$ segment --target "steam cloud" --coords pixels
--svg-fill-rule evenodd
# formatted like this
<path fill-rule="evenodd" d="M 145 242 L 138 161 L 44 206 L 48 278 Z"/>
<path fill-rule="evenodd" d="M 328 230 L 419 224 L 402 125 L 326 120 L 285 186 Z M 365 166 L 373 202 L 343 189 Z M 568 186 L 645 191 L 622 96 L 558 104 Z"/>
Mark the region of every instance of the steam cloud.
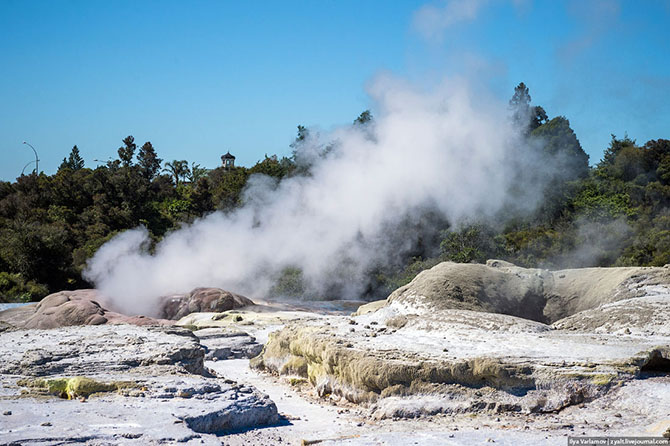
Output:
<path fill-rule="evenodd" d="M 480 10 L 490 0 L 452 0 L 424 5 L 415 12 L 413 19 L 414 28 L 422 34 L 426 39 L 433 39 L 441 35 L 445 29 L 459 22 L 466 22 L 474 20 L 477 16 Z"/>
<path fill-rule="evenodd" d="M 144 227 L 124 232 L 103 246 L 89 262 L 85 275 L 114 305 L 130 313 L 153 314 L 157 296 L 189 291 L 196 286 L 216 286 L 253 297 L 266 297 L 276 275 L 286 267 L 299 267 L 312 293 L 326 293 L 336 283 L 340 297 L 358 297 L 367 285 L 366 272 L 375 265 L 391 264 L 428 229 L 425 220 L 428 211 L 454 222 L 531 209 L 539 196 L 548 167 L 537 161 L 538 147 L 527 147 L 510 122 L 507 104 L 476 95 L 464 79 L 448 80 L 429 90 L 422 90 L 387 75 L 376 79 L 368 90 L 375 104 L 375 122 L 368 126 L 346 126 L 321 137 L 310 137 L 299 149 L 298 159 L 312 161 L 311 176 L 295 176 L 278 183 L 265 176 L 252 177 L 244 194 L 244 206 L 230 214 L 214 213 L 166 236 L 151 255 L 147 251 L 149 236 Z M 324 154 L 323 147 L 333 142 L 331 150 Z"/>

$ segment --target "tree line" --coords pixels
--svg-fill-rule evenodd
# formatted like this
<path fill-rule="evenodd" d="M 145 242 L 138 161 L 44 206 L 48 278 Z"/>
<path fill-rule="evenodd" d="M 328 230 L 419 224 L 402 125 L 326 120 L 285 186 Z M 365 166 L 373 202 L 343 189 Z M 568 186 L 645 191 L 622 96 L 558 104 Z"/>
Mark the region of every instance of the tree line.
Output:
<path fill-rule="evenodd" d="M 482 263 L 491 258 L 503 259 L 524 267 L 542 267 L 552 269 L 597 266 L 662 266 L 670 263 L 670 139 L 650 140 L 641 145 L 627 135 L 620 137 L 613 135 L 602 159 L 592 167 L 567 119 L 561 116 L 550 119 L 542 106 L 532 106 L 528 89 L 522 82 L 516 88 L 510 103 L 512 115 L 530 145 L 537 140 L 547 162 L 559 164 L 556 170 L 565 174 L 550 179 L 544 190 L 540 204 L 533 212 L 520 216 L 501 215 L 501 219 L 472 221 L 455 226 L 446 225 L 441 231 L 438 251 L 428 255 L 420 252 L 407 261 L 402 269 L 380 272 L 378 278 L 387 292 L 407 283 L 419 272 L 444 260 Z"/>
<path fill-rule="evenodd" d="M 370 278 L 368 298 L 384 297 L 391 290 L 406 283 L 419 272 L 441 261 L 482 262 L 489 258 L 500 258 L 527 267 L 630 266 L 663 265 L 670 262 L 670 140 L 659 139 L 640 144 L 626 135 L 622 139 L 613 135 L 601 161 L 592 167 L 566 117 L 558 116 L 550 119 L 543 107 L 532 104 L 528 88 L 522 83 L 516 87 L 510 102 L 511 117 L 528 143 L 536 146 L 548 163 L 558 164 L 557 174 L 542 191 L 541 203 L 533 212 L 500 214 L 499 218 L 466 222 L 456 225 L 443 218 L 426 215 L 425 224 L 435 236 L 418 240 L 392 265 L 381 265 L 367 272 Z M 222 165 L 211 170 L 185 160 L 163 161 L 150 141 L 138 147 L 133 136 L 126 137 L 117 151 L 117 158 L 95 168 L 87 168 L 75 145 L 54 175 L 38 174 L 22 175 L 13 182 L 0 182 L 0 301 L 23 301 L 38 300 L 50 292 L 92 286 L 81 277 L 86 261 L 107 241 L 120 232 L 142 225 L 147 228 L 154 242 L 158 242 L 166 233 L 213 211 L 231 212 L 240 206 L 242 192 L 250 176 L 258 173 L 281 179 L 298 175 L 309 175 L 310 165 L 299 161 L 297 148 L 308 138 L 308 129 L 299 125 L 291 157 L 266 156 L 251 167 L 237 166 L 227 171 Z M 289 268 L 276 279 L 274 293 L 299 296 L 304 290 L 299 269 Z M 367 109 L 354 121 L 354 125 L 366 125 L 374 120 Z"/>

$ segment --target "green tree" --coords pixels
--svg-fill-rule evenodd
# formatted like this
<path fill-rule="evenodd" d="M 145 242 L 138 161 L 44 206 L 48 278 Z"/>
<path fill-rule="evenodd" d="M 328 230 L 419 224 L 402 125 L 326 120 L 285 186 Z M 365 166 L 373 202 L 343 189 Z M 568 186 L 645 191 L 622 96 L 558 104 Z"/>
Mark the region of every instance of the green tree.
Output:
<path fill-rule="evenodd" d="M 523 81 L 515 87 L 513 95 L 509 102 L 510 107 L 513 113 L 512 118 L 514 123 L 525 131 L 528 125 L 528 121 L 530 114 L 530 108 L 531 98 L 528 88 Z"/>
<path fill-rule="evenodd" d="M 151 142 L 147 141 L 141 147 L 137 156 L 137 161 L 143 176 L 150 180 L 154 178 L 160 170 L 162 161 L 164 161 L 158 157 L 156 152 Z"/>
<path fill-rule="evenodd" d="M 480 262 L 484 262 L 491 257 L 496 257 L 496 245 L 494 240 L 493 233 L 490 229 L 478 224 L 474 224 L 465 226 L 456 231 L 445 231 L 445 236 L 440 245 L 443 257 L 449 260 L 460 263 Z"/>
<path fill-rule="evenodd" d="M 510 107 L 513 113 L 512 117 L 513 121 L 526 135 L 546 122 L 548 117 L 543 107 L 539 106 L 531 106 L 531 98 L 528 87 L 522 82 L 515 87 L 513 95 L 509 102 Z"/>
<path fill-rule="evenodd" d="M 531 108 L 531 119 L 529 129 L 531 132 L 545 123 L 549 119 L 543 107 L 539 106 L 535 106 Z"/>
<path fill-rule="evenodd" d="M 610 167 L 609 172 L 612 177 L 628 182 L 635 180 L 639 176 L 648 172 L 650 166 L 647 164 L 647 160 L 645 156 L 644 150 L 633 145 L 627 145 L 622 147 L 621 147 L 616 156 L 614 162 Z"/>
<path fill-rule="evenodd" d="M 540 126 L 531 132 L 531 137 L 541 145 L 545 154 L 549 156 L 553 162 L 557 163 L 558 171 L 562 171 L 566 173 L 564 179 L 584 178 L 589 173 L 588 156 L 584 151 L 575 133 L 571 128 L 569 122 L 565 117 L 559 116 Z"/>
<path fill-rule="evenodd" d="M 83 159 L 80 155 L 77 145 L 74 145 L 67 159 L 65 157 L 58 170 L 62 169 L 67 168 L 73 171 L 75 171 L 83 168 L 85 163 Z"/>
<path fill-rule="evenodd" d="M 621 150 L 626 147 L 636 147 L 636 142 L 628 137 L 628 134 L 626 133 L 623 139 L 617 139 L 615 135 L 611 133 L 611 138 L 610 145 L 605 149 L 604 153 L 603 158 L 598 165 L 599 168 L 605 168 L 614 164 L 616 157 Z"/>
<path fill-rule="evenodd" d="M 509 102 L 510 105 L 514 107 L 521 107 L 523 108 L 528 107 L 531 101 L 531 97 L 528 88 L 523 81 L 515 87 L 513 95 Z"/>
<path fill-rule="evenodd" d="M 190 173 L 190 170 L 188 166 L 188 162 L 185 160 L 174 160 L 171 162 L 166 162 L 163 170 L 170 173 L 173 178 L 175 182 L 175 186 L 179 186 L 181 180 L 187 178 Z"/>
<path fill-rule="evenodd" d="M 289 145 L 293 150 L 293 157 L 295 160 L 296 153 L 301 144 L 309 137 L 309 131 L 306 127 L 302 125 L 297 125 L 297 135 L 293 142 Z"/>
<path fill-rule="evenodd" d="M 240 199 L 241 193 L 245 186 L 249 175 L 248 169 L 238 166 L 229 171 L 225 171 L 223 167 L 219 167 L 210 171 L 209 176 L 211 186 L 212 200 L 217 209 L 227 211 L 237 207 L 240 203 Z"/>
<path fill-rule="evenodd" d="M 0 272 L 0 303 L 5 302 L 29 302 L 33 300 L 39 300 L 48 294 L 48 288 L 44 285 L 29 281 L 26 282 L 20 274 L 15 274 L 4 272 Z"/>
<path fill-rule="evenodd" d="M 660 139 L 656 140 L 649 140 L 643 147 L 646 167 L 648 172 L 656 171 L 656 173 L 660 167 L 662 173 L 666 167 L 661 167 L 662 166 L 667 166 L 670 162 L 670 140 L 664 139 Z M 653 173 L 652 178 L 658 178 Z"/>
<path fill-rule="evenodd" d="M 124 145 L 118 149 L 118 154 L 123 166 L 128 167 L 132 164 L 132 160 L 136 147 L 133 136 L 128 136 L 122 141 Z"/>
<path fill-rule="evenodd" d="M 195 185 L 200 179 L 205 177 L 209 171 L 209 169 L 203 167 L 199 164 L 192 162 L 191 167 L 187 175 L 190 182 Z"/>
<path fill-rule="evenodd" d="M 365 125 L 373 121 L 373 117 L 370 111 L 371 110 L 365 110 L 354 120 L 353 124 L 356 125 Z"/>
<path fill-rule="evenodd" d="M 656 170 L 656 175 L 660 182 L 665 185 L 670 185 L 670 156 L 664 158 L 659 164 Z"/>
<path fill-rule="evenodd" d="M 199 216 L 201 216 L 214 210 L 213 201 L 213 196 L 208 178 L 204 177 L 198 179 L 191 195 L 192 206 L 195 213 Z"/>
<path fill-rule="evenodd" d="M 303 297 L 306 291 L 305 282 L 302 270 L 297 267 L 285 267 L 282 271 L 275 275 L 273 285 L 269 292 L 271 296 L 276 297 L 289 297 L 287 298 Z"/>
<path fill-rule="evenodd" d="M 289 159 L 284 157 L 280 160 L 278 160 L 276 155 L 269 156 L 266 154 L 263 160 L 258 162 L 248 170 L 249 174 L 260 173 L 280 179 L 290 174 L 294 170 L 295 166 Z"/>
<path fill-rule="evenodd" d="M 26 223 L 15 221 L 0 232 L 0 256 L 9 267 L 9 271 L 20 274 L 23 278 L 47 285 L 51 289 L 67 289 L 69 280 L 76 280 L 76 273 L 71 267 L 71 258 L 72 246 L 70 242 L 67 226 L 59 223 L 42 223 L 38 222 Z"/>

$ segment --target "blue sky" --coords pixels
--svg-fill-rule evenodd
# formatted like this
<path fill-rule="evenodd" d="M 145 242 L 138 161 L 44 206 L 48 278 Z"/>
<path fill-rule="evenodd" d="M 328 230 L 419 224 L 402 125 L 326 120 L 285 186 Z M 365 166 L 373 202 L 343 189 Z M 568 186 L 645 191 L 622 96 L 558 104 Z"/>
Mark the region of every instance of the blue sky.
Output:
<path fill-rule="evenodd" d="M 210 168 L 220 164 L 220 155 L 230 150 L 242 165 L 251 165 L 267 154 L 287 155 L 298 124 L 328 128 L 350 122 L 363 110 L 372 106 L 364 88 L 376 74 L 385 71 L 419 84 L 455 74 L 479 78 L 496 97 L 506 101 L 520 80 L 529 85 L 534 104 L 542 105 L 550 116 L 564 115 L 569 119 L 592 163 L 599 161 L 612 133 L 622 136 L 626 132 L 640 143 L 654 138 L 670 138 L 670 0 L 624 1 L 455 0 L 449 1 L 284 1 L 280 2 L 166 1 L 58 1 L 0 0 L 0 179 L 13 180 L 34 157 L 24 140 L 33 144 L 40 154 L 40 170 L 52 174 L 76 143 L 89 167 L 115 156 L 123 138 L 132 133 L 139 144 L 151 140 L 163 160 L 186 159 Z"/>

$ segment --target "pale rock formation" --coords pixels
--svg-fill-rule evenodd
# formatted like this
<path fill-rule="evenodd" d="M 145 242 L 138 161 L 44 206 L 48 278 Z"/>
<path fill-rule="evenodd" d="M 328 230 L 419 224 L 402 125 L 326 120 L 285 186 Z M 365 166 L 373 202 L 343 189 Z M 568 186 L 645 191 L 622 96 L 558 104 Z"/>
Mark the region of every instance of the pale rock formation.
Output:
<path fill-rule="evenodd" d="M 252 358 L 258 355 L 262 350 L 263 345 L 256 341 L 256 338 L 243 331 L 233 329 L 219 328 L 208 328 L 195 331 L 194 335 L 198 337 L 206 352 L 205 357 L 206 360 L 224 360 L 229 359 Z"/>
<path fill-rule="evenodd" d="M 288 324 L 284 329 L 271 335 L 261 355 L 252 361 L 252 366 L 282 375 L 306 377 L 321 395 L 336 395 L 351 402 L 371 404 L 376 417 L 415 416 L 428 413 L 458 413 L 466 411 L 519 412 L 553 412 L 575 404 L 600 398 L 612 389 L 651 371 L 670 371 L 670 331 L 668 322 L 670 306 L 670 282 L 667 268 L 592 268 L 558 271 L 520 268 L 505 262 L 489 261 L 488 265 L 444 263 L 421 273 L 409 284 L 393 292 L 384 304 L 369 305 L 351 317 L 332 317 Z M 416 404 L 416 398 L 431 404 Z"/>
<path fill-rule="evenodd" d="M 11 444 L 160 444 L 177 442 L 188 444 L 221 444 L 217 436 L 210 435 L 274 424 L 280 420 L 274 402 L 254 388 L 212 375 L 204 366 L 205 350 L 190 330 L 174 327 L 145 327 L 130 325 L 66 326 L 49 330 L 11 330 L 0 333 L 0 383 L 0 397 L 3 401 L 4 416 L 0 425 L 0 438 Z"/>

